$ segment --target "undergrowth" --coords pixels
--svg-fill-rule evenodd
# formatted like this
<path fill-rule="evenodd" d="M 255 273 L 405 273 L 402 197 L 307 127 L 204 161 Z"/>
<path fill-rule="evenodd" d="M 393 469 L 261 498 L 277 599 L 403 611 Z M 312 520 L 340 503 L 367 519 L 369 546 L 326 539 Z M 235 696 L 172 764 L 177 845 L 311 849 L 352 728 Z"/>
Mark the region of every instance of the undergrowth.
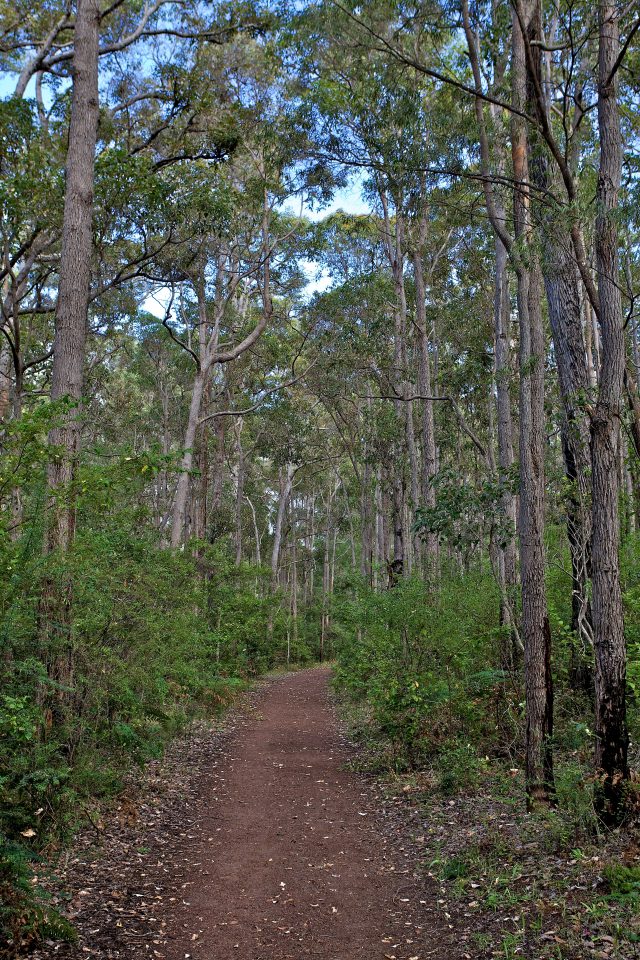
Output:
<path fill-rule="evenodd" d="M 437 587 L 410 580 L 376 596 L 360 585 L 345 592 L 336 608 L 337 660 L 335 690 L 350 737 L 357 745 L 354 766 L 376 774 L 389 804 L 418 806 L 424 835 L 413 847 L 416 859 L 440 887 L 439 899 L 448 922 L 458 925 L 470 956 L 554 958 L 615 957 L 624 960 L 640 955 L 640 872 L 637 783 L 630 782 L 627 819 L 616 832 L 605 831 L 595 811 L 592 760 L 594 742 L 592 705 L 588 690 L 575 689 L 570 678 L 575 641 L 567 627 L 570 612 L 563 603 L 567 588 L 556 568 L 550 573 L 548 587 L 554 634 L 555 716 L 555 805 L 530 813 L 526 810 L 524 783 L 524 694 L 519 674 L 502 670 L 505 637 L 496 619 L 499 605 L 490 573 L 480 568 L 463 575 L 448 571 Z M 633 684 L 630 691 L 630 723 L 633 737 L 639 726 Z M 629 636 L 635 636 L 636 614 L 630 605 Z M 509 919 L 497 936 L 495 914 Z M 630 595 L 636 572 L 629 568 L 627 580 Z M 635 675 L 634 647 L 631 643 L 631 677 Z"/>
<path fill-rule="evenodd" d="M 0 945 L 0 956 L 12 956 L 19 943 L 26 945 L 42 937 L 68 939 L 74 935 L 66 923 L 51 910 L 35 878 L 34 866 L 41 851 L 58 851 L 69 841 L 77 827 L 120 791 L 127 771 L 162 755 L 166 743 L 196 718 L 216 716 L 252 678 L 283 660 L 286 642 L 283 614 L 269 588 L 269 572 L 246 565 L 235 566 L 224 545 L 200 544 L 197 559 L 193 551 L 169 552 L 145 519 L 145 509 L 126 496 L 149 468 L 148 460 L 125 457 L 94 477 L 88 465 L 81 477 L 78 533 L 72 548 L 65 556 L 41 553 L 42 531 L 35 526 L 18 541 L 0 526 L 0 565 L 9 575 L 0 578 Z M 44 628 L 42 599 L 51 583 L 73 583 L 73 621 Z M 24 507 L 36 509 L 42 491 L 43 473 L 32 465 Z M 311 657 L 303 629 L 291 654 L 300 661 Z"/>

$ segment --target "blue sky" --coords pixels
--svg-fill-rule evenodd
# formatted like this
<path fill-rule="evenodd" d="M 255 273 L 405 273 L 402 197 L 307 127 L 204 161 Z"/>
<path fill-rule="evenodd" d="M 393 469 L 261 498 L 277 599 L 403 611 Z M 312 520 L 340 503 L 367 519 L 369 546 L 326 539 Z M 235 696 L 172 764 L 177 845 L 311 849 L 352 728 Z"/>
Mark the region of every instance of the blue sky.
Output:
<path fill-rule="evenodd" d="M 366 214 L 370 212 L 370 206 L 362 199 L 360 178 L 355 176 L 348 186 L 337 191 L 329 205 L 321 210 L 313 210 L 304 205 L 302 211 L 303 215 L 316 222 L 341 209 L 346 213 L 356 215 Z M 306 292 L 309 297 L 328 288 L 331 282 L 330 276 L 318 273 L 318 266 L 310 261 L 301 261 L 301 265 L 309 277 Z M 169 296 L 168 289 L 160 289 L 148 297 L 142 304 L 142 308 L 157 316 L 164 316 Z M 0 75 L 0 98 L 10 97 L 14 90 L 18 75 L 10 74 Z M 34 80 L 32 79 L 26 92 L 26 97 L 34 96 Z M 45 89 L 45 97 L 49 92 Z"/>
<path fill-rule="evenodd" d="M 363 201 L 361 194 L 361 185 L 359 180 L 354 180 L 349 186 L 336 192 L 332 201 L 329 206 L 320 211 L 313 211 L 305 209 L 305 215 L 312 220 L 317 221 L 322 219 L 331 213 L 341 209 L 346 213 L 355 215 L 366 214 L 371 212 L 370 206 Z"/>
<path fill-rule="evenodd" d="M 329 205 L 321 210 L 311 210 L 307 208 L 303 208 L 304 215 L 316 222 L 339 210 L 348 214 L 357 215 L 367 214 L 371 212 L 369 205 L 362 199 L 360 178 L 354 178 L 347 187 L 336 191 L 332 201 Z M 322 292 L 331 286 L 331 278 L 326 272 L 318 273 L 318 265 L 311 261 L 304 260 L 299 263 L 309 277 L 305 293 L 309 298 L 315 293 Z"/>
<path fill-rule="evenodd" d="M 304 206 L 302 210 L 303 215 L 316 222 L 339 210 L 349 214 L 358 215 L 370 213 L 370 207 L 362 200 L 360 180 L 354 180 L 349 186 L 336 192 L 332 201 L 328 206 L 319 211 L 310 209 Z M 316 262 L 301 259 L 300 265 L 309 277 L 305 293 L 309 298 L 315 293 L 322 292 L 331 286 L 331 278 L 324 272 L 319 274 Z M 166 287 L 156 291 L 141 304 L 142 308 L 155 316 L 163 317 L 169 300 L 169 291 Z M 295 211 L 291 207 L 291 212 L 297 214 L 299 209 Z"/>

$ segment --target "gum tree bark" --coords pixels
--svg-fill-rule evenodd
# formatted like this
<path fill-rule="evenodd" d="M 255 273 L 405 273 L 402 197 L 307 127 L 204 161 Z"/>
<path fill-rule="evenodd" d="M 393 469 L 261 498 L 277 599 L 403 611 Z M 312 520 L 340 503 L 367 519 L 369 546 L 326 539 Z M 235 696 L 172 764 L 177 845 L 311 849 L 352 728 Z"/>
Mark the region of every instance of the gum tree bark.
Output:
<path fill-rule="evenodd" d="M 0 424 L 7 418 L 11 404 L 11 379 L 12 361 L 10 349 L 3 336 L 0 345 Z"/>
<path fill-rule="evenodd" d="M 510 305 L 507 266 L 510 259 L 517 275 L 522 266 L 507 228 L 507 216 L 502 198 L 494 192 L 490 176 L 490 150 L 481 96 L 482 86 L 477 39 L 472 30 L 467 0 L 462 1 L 463 23 L 476 90 L 475 108 L 479 131 L 481 162 L 486 209 L 494 232 L 495 242 L 494 331 L 497 428 L 499 476 L 503 486 L 501 505 L 503 517 L 515 529 L 517 521 L 516 498 L 510 489 L 509 476 L 515 461 L 511 407 L 510 374 Z M 501 621 L 512 626 L 512 643 L 504 658 L 507 665 L 512 665 L 518 658 L 522 642 L 518 636 L 516 606 L 517 568 L 517 553 L 515 536 L 511 536 L 507 541 L 499 556 L 499 573 L 502 598 Z M 506 53 L 497 57 L 494 66 L 495 82 L 503 82 L 506 66 Z M 498 148 L 496 157 L 497 175 L 504 179 L 506 164 L 505 150 Z M 491 115 L 497 130 L 501 130 L 501 119 L 495 105 L 491 105 Z"/>
<path fill-rule="evenodd" d="M 177 549 L 182 543 L 184 538 L 187 506 L 191 482 L 195 440 L 198 428 L 202 422 L 200 416 L 204 391 L 215 365 L 228 363 L 238 358 L 255 344 L 270 320 L 273 312 L 270 281 L 269 213 L 265 194 L 262 229 L 262 242 L 261 247 L 263 266 L 262 298 L 263 302 L 262 314 L 255 326 L 244 339 L 228 350 L 218 350 L 220 331 L 227 305 L 236 293 L 239 282 L 239 275 L 232 276 L 225 294 L 218 291 L 213 317 L 209 319 L 203 269 L 194 282 L 198 305 L 198 322 L 199 336 L 197 356 L 190 350 L 196 366 L 189 412 L 183 444 L 183 451 L 173 507 L 171 534 L 171 547 Z"/>
<path fill-rule="evenodd" d="M 572 570 L 572 628 L 581 639 L 583 651 L 590 650 L 593 640 L 589 593 L 591 521 L 589 480 L 591 473 L 591 459 L 586 404 L 589 380 L 582 324 L 579 278 L 571 250 L 571 237 L 559 224 L 550 223 L 543 226 L 543 271 L 562 405 L 561 439 L 568 489 L 566 498 L 567 528 Z M 584 666 L 584 657 L 577 657 L 571 667 L 574 681 L 583 686 L 589 682 Z"/>
<path fill-rule="evenodd" d="M 599 7 L 598 122 L 600 145 L 600 159 L 597 190 L 596 255 L 600 315 L 602 359 L 598 397 L 591 423 L 593 472 L 592 491 L 593 510 L 592 573 L 596 709 L 595 730 L 596 738 L 595 763 L 601 777 L 601 790 L 598 797 L 601 815 L 608 820 L 616 820 L 624 800 L 624 784 L 629 775 L 626 715 L 626 658 L 619 564 L 619 490 L 617 464 L 625 362 L 624 326 L 619 273 L 619 240 L 616 216 L 622 169 L 622 144 L 617 95 L 616 64 L 620 47 L 617 7 L 609 0 L 601 0 Z"/>
<path fill-rule="evenodd" d="M 435 507 L 435 491 L 433 485 L 433 480 L 437 471 L 437 456 L 435 436 L 434 410 L 432 396 L 432 382 L 426 307 L 426 290 L 423 260 L 427 226 L 426 216 L 422 216 L 420 225 L 418 241 L 413 256 L 413 261 L 416 303 L 416 322 L 419 344 L 418 393 L 423 397 L 422 402 L 421 432 L 422 440 L 421 498 L 424 505 L 428 507 Z M 426 541 L 427 572 L 434 573 L 438 555 L 438 541 L 434 533 L 428 533 Z"/>
<path fill-rule="evenodd" d="M 566 220 L 566 211 L 554 208 L 548 201 L 536 208 L 542 247 L 542 267 L 562 405 L 561 432 L 562 448 L 568 487 L 565 499 L 568 537 L 572 568 L 572 628 L 581 640 L 584 652 L 592 646 L 592 631 L 589 592 L 591 527 L 589 485 L 591 463 L 586 405 L 589 379 L 582 323 L 581 283 L 570 225 Z M 540 0 L 530 0 L 528 9 L 518 0 L 515 9 L 520 25 L 526 24 L 527 109 L 537 120 L 537 126 L 531 135 L 535 142 L 530 170 L 532 181 L 546 198 L 552 191 L 561 192 L 560 172 L 556 169 L 548 151 L 550 140 L 540 133 L 551 129 L 550 110 L 544 77 L 542 43 L 542 9 Z M 585 665 L 585 658 L 574 651 L 572 667 L 573 680 L 583 686 L 589 685 L 589 672 Z"/>
<path fill-rule="evenodd" d="M 235 564 L 237 568 L 241 566 L 243 555 L 243 537 L 242 510 L 244 499 L 245 469 L 245 454 L 242 444 L 241 433 L 243 425 L 242 419 L 238 418 L 234 428 L 236 443 L 237 463 L 235 517 Z"/>
<path fill-rule="evenodd" d="M 399 434 L 402 429 L 409 444 L 413 438 L 407 435 L 408 404 L 402 401 L 405 394 L 403 353 L 406 330 L 406 296 L 404 282 L 404 261 L 403 224 L 399 205 L 396 199 L 396 208 L 395 223 L 393 231 L 389 211 L 388 197 L 382 188 L 379 193 L 384 213 L 384 230 L 383 239 L 393 278 L 396 301 L 394 305 L 394 346 L 393 359 L 394 367 L 391 383 L 394 395 L 394 408 Z M 407 572 L 406 514 L 406 487 L 404 471 L 399 465 L 403 463 L 403 458 L 395 456 L 396 466 L 393 472 L 393 558 L 389 566 L 389 578 L 392 585 Z"/>
<path fill-rule="evenodd" d="M 364 461 L 360 489 L 360 516 L 361 536 L 360 569 L 362 578 L 371 586 L 373 585 L 373 565 L 374 561 L 373 552 L 374 525 L 373 510 L 373 468 L 369 440 L 365 430 L 363 444 L 363 457 Z M 371 419 L 372 397 L 370 385 L 367 384 L 366 415 Z"/>
<path fill-rule="evenodd" d="M 282 538 L 285 515 L 288 507 L 296 469 L 295 464 L 287 463 L 286 468 L 279 471 L 279 492 L 278 509 L 274 529 L 271 562 L 271 570 L 272 588 L 274 592 L 277 585 L 281 551 Z"/>
<path fill-rule="evenodd" d="M 517 242 L 526 248 L 526 261 L 520 264 L 517 273 L 518 286 L 520 394 L 519 399 L 520 429 L 519 445 L 520 465 L 520 519 L 519 523 L 526 710 L 526 781 L 529 806 L 550 801 L 554 789 L 552 743 L 553 721 L 553 691 L 551 669 L 551 638 L 546 599 L 544 561 L 544 332 L 541 306 L 542 290 L 540 266 L 531 235 L 529 180 L 529 146 L 526 122 L 515 112 L 512 116 L 512 157 L 514 182 L 514 233 Z M 528 102 L 525 37 L 515 10 L 512 21 L 512 98 L 514 107 L 523 113 Z M 539 35 L 535 1 L 521 6 L 523 29 Z"/>
<path fill-rule="evenodd" d="M 511 372 L 510 349 L 510 304 L 507 269 L 508 256 L 506 248 L 497 235 L 495 241 L 494 333 L 498 460 L 499 476 L 502 485 L 501 508 L 505 522 L 512 528 L 513 533 L 508 533 L 499 556 L 501 599 L 501 623 L 512 628 L 514 636 L 516 628 L 515 603 L 517 580 L 517 553 L 515 537 L 516 521 L 516 499 L 511 490 L 511 475 L 515 459 L 513 441 L 513 427 L 510 382 Z M 511 643 L 505 653 L 506 664 L 511 667 L 518 656 L 517 644 Z"/>
<path fill-rule="evenodd" d="M 98 77 L 99 11 L 98 0 L 78 0 L 74 38 L 72 101 L 66 167 L 66 182 L 51 386 L 51 400 L 57 401 L 68 396 L 73 404 L 61 423 L 50 432 L 49 443 L 59 449 L 59 455 L 49 467 L 48 480 L 53 507 L 47 533 L 47 549 L 67 550 L 72 543 L 75 525 L 75 507 L 72 486 L 80 444 L 79 406 L 82 398 L 91 262 L 95 155 L 99 109 Z"/>
<path fill-rule="evenodd" d="M 520 497 L 519 528 L 526 713 L 525 768 L 528 806 L 551 802 L 554 790 L 552 740 L 553 724 L 553 690 L 551 670 L 551 638 L 546 599 L 544 567 L 544 332 L 541 305 L 542 284 L 539 260 L 532 242 L 529 184 L 529 144 L 524 114 L 528 100 L 526 46 L 521 20 L 526 31 L 540 31 L 535 21 L 535 0 L 515 9 L 512 16 L 512 102 L 511 137 L 514 190 L 514 237 L 509 234 L 501 209 L 496 202 L 491 182 L 490 150 L 483 109 L 481 76 L 476 37 L 471 27 L 467 0 L 462 0 L 463 21 L 477 94 L 475 104 L 479 132 L 484 194 L 488 215 L 495 233 L 507 250 L 516 273 L 520 338 L 519 435 Z"/>

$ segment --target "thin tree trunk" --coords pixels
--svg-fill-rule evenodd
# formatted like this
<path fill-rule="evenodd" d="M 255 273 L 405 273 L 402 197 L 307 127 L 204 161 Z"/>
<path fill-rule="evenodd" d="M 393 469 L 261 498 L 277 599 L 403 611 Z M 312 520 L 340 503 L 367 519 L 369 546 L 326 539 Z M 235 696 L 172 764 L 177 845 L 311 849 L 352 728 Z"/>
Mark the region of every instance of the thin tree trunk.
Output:
<path fill-rule="evenodd" d="M 225 435 L 227 418 L 222 417 L 214 420 L 215 430 L 216 447 L 213 468 L 211 498 L 211 513 L 213 514 L 219 509 L 221 504 L 224 485 L 225 463 Z"/>
<path fill-rule="evenodd" d="M 589 387 L 594 389 L 597 385 L 597 376 L 594 358 L 593 342 L 594 328 L 594 322 L 592 318 L 593 310 L 590 302 L 587 297 L 583 297 L 584 323 L 584 333 L 587 361 L 588 379 Z"/>
<path fill-rule="evenodd" d="M 360 495 L 360 525 L 361 529 L 360 546 L 360 573 L 364 581 L 371 587 L 373 555 L 371 514 L 372 488 L 372 469 L 368 459 L 368 451 L 364 450 L 365 462 L 363 469 L 363 477 Z"/>
<path fill-rule="evenodd" d="M 175 550 L 181 545 L 184 533 L 194 453 L 195 440 L 200 420 L 200 416 L 205 385 L 205 374 L 199 368 L 194 379 L 186 430 L 183 442 L 183 452 L 180 463 L 178 481 L 174 501 L 171 534 L 171 545 Z"/>
<path fill-rule="evenodd" d="M 602 349 L 602 361 L 598 399 L 592 418 L 593 509 L 592 567 L 596 710 L 595 725 L 595 764 L 602 780 L 598 798 L 600 813 L 608 820 L 616 820 L 623 802 L 625 782 L 629 776 L 626 713 L 626 657 L 619 563 L 618 453 L 625 358 L 623 313 L 619 277 L 619 239 L 616 215 L 622 168 L 622 143 L 617 97 L 617 78 L 613 70 L 619 51 L 619 29 L 617 7 L 609 0 L 599 0 L 598 124 L 600 143 L 600 159 L 597 196 L 596 251 Z"/>
<path fill-rule="evenodd" d="M 163 377 L 161 388 L 162 416 L 162 426 L 163 430 L 162 439 L 162 452 L 164 458 L 168 458 L 171 448 L 171 438 L 169 426 L 169 391 Z M 169 487 L 168 470 L 166 462 L 159 474 L 158 481 L 158 501 L 157 508 L 158 526 L 162 526 L 162 519 L 168 511 L 169 505 Z"/>
<path fill-rule="evenodd" d="M 414 405 L 412 400 L 406 398 L 405 402 L 406 410 L 406 439 L 409 464 L 410 492 L 409 502 L 406 506 L 407 522 L 406 542 L 408 547 L 407 554 L 407 575 L 411 576 L 416 568 L 420 569 L 420 540 L 417 534 L 411 535 L 411 530 L 419 504 L 418 459 L 415 438 L 414 411 Z M 411 389 L 411 384 L 405 383 L 404 388 L 406 397 Z"/>
<path fill-rule="evenodd" d="M 376 469 L 375 489 L 374 494 L 375 516 L 375 529 L 374 533 L 375 553 L 373 576 L 373 588 L 377 591 L 379 587 L 379 575 L 386 563 L 384 544 L 384 522 L 382 488 L 382 471 L 379 464 Z"/>
<path fill-rule="evenodd" d="M 294 647 L 294 651 L 297 651 L 298 633 L 298 582 L 297 559 L 297 535 L 296 524 L 295 501 L 292 507 L 291 526 L 291 573 L 290 584 L 291 602 L 290 606 L 291 618 L 291 630 Z"/>
<path fill-rule="evenodd" d="M 337 493 L 337 483 L 335 489 L 330 489 L 327 497 L 326 506 L 324 541 L 321 610 L 320 662 L 324 659 L 330 624 L 329 602 L 332 589 L 332 558 L 331 541 L 334 522 L 333 511 L 334 499 Z"/>
<path fill-rule="evenodd" d="M 315 543 L 315 513 L 316 495 L 314 491 L 311 497 L 310 506 L 310 519 L 309 542 L 310 567 L 309 574 L 309 596 L 311 601 L 313 601 L 315 585 L 315 559 L 314 555 Z"/>
<path fill-rule="evenodd" d="M 236 551 L 235 564 L 238 568 L 242 562 L 242 550 L 243 546 L 242 537 L 242 509 L 244 497 L 245 469 L 245 458 L 241 440 L 241 432 L 243 423 L 240 419 L 236 425 L 237 468 L 236 491 L 235 545 Z"/>
<path fill-rule="evenodd" d="M 206 540 L 208 521 L 209 466 L 209 426 L 205 421 L 200 428 L 200 434 L 198 454 L 198 466 L 199 474 L 196 500 L 193 511 L 194 526 L 193 533 L 198 542 Z M 210 398 L 210 383 L 206 382 L 203 398 L 203 408 L 207 408 Z"/>
<path fill-rule="evenodd" d="M 422 217 L 419 242 L 413 256 L 414 277 L 416 302 L 416 325 L 418 330 L 419 348 L 418 384 L 422 407 L 421 427 L 422 451 L 421 496 L 423 505 L 430 508 L 435 506 L 435 493 L 433 482 L 437 469 L 437 455 L 435 437 L 434 407 L 432 398 L 431 361 L 430 357 L 426 307 L 426 290 L 424 276 L 423 260 L 427 226 L 426 217 Z M 433 532 L 429 532 L 426 537 L 427 573 L 433 575 L 438 555 L 438 538 Z"/>
<path fill-rule="evenodd" d="M 361 537 L 361 550 L 360 569 L 361 575 L 371 588 L 373 585 L 373 575 L 374 553 L 373 543 L 375 532 L 373 528 L 372 501 L 374 495 L 373 486 L 373 469 L 371 461 L 368 438 L 365 431 L 365 436 L 363 444 L 363 456 L 364 462 L 360 495 Z M 366 417 L 371 421 L 372 415 L 372 399 L 370 387 L 367 383 Z"/>
<path fill-rule="evenodd" d="M 291 493 L 295 468 L 293 464 L 288 463 L 284 470 L 280 469 L 279 484 L 279 495 L 278 510 L 274 527 L 271 563 L 272 584 L 273 588 L 277 586 L 284 520 Z"/>
<path fill-rule="evenodd" d="M 11 404 L 11 373 L 13 367 L 11 353 L 5 338 L 3 336 L 0 343 L 0 423 L 4 422 L 9 412 Z"/>
<path fill-rule="evenodd" d="M 512 118 L 512 157 L 515 186 L 514 197 L 514 226 L 516 240 L 527 245 L 527 266 L 521 263 L 518 273 L 518 306 L 520 325 L 519 365 L 520 369 L 520 525 L 519 523 L 526 710 L 526 778 L 528 803 L 549 802 L 554 789 L 552 743 L 553 721 L 553 692 L 551 670 L 551 638 L 546 601 L 544 555 L 544 335 L 541 305 L 541 275 L 536 253 L 531 241 L 528 150 L 526 122 L 515 112 Z M 528 103 L 525 39 L 515 10 L 512 19 L 512 84 L 513 106 L 520 111 L 526 110 Z M 522 10 L 525 30 L 532 36 L 541 36 L 534 2 Z"/>
<path fill-rule="evenodd" d="M 388 207 L 388 198 L 382 190 L 380 196 L 384 212 L 385 232 L 384 236 L 386 249 L 393 277 L 396 301 L 394 307 L 394 344 L 392 385 L 395 397 L 394 405 L 398 434 L 395 444 L 393 479 L 393 510 L 392 515 L 394 556 L 389 568 L 390 582 L 394 583 L 406 573 L 407 558 L 406 554 L 405 527 L 406 522 L 405 511 L 406 487 L 403 467 L 405 460 L 401 455 L 400 438 L 403 434 L 406 440 L 406 411 L 403 399 L 405 391 L 404 382 L 404 339 L 406 335 L 406 296 L 404 282 L 404 264 L 403 221 L 399 203 L 396 197 L 395 230 L 392 235 L 391 222 Z"/>
<path fill-rule="evenodd" d="M 621 437 L 621 459 L 625 496 L 625 509 L 627 533 L 630 535 L 636 533 L 636 519 L 635 506 L 636 500 L 635 495 L 633 478 L 629 463 L 629 446 L 623 431 Z"/>
<path fill-rule="evenodd" d="M 516 639 L 516 603 L 517 563 L 515 533 L 516 523 L 516 499 L 511 489 L 513 467 L 515 460 L 513 441 L 513 427 L 510 382 L 511 375 L 510 320 L 510 304 L 507 268 L 508 256 L 505 246 L 497 235 L 495 241 L 494 335 L 498 460 L 499 478 L 502 489 L 501 500 L 501 512 L 508 528 L 499 559 L 502 598 L 501 622 L 506 626 L 511 627 L 512 637 L 505 657 L 506 665 L 512 667 L 519 657 Z M 506 215 L 501 211 L 503 219 Z"/>
<path fill-rule="evenodd" d="M 561 429 L 563 455 L 568 486 L 566 498 L 567 526 L 572 568 L 572 628 L 581 639 L 584 652 L 592 647 L 592 630 L 589 592 L 591 523 L 589 479 L 591 473 L 589 430 L 584 406 L 589 380 L 582 328 L 579 278 L 572 254 L 571 238 L 557 223 L 545 224 L 544 241 L 544 275 L 563 411 Z M 575 663 L 574 680 L 584 684 L 583 669 Z"/>
<path fill-rule="evenodd" d="M 245 493 L 245 498 L 249 506 L 252 516 L 254 533 L 256 556 L 256 564 L 259 568 L 262 562 L 261 557 L 261 542 L 259 530 L 257 522 L 256 510 L 250 498 Z"/>

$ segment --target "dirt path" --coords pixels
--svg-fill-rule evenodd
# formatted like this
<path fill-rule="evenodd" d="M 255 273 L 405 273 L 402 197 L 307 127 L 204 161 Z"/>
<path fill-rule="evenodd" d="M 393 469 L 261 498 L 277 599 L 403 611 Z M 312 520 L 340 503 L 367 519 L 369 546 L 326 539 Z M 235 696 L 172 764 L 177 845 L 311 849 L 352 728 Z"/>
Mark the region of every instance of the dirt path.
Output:
<path fill-rule="evenodd" d="M 63 893 L 58 903 L 80 932 L 76 945 L 51 944 L 38 947 L 33 960 L 52 957 L 136 960 L 147 957 L 165 960 L 304 960 L 384 960 L 445 960 L 465 956 L 437 901 L 437 886 L 415 878 L 416 844 L 408 838 L 412 829 L 394 829 L 393 815 L 362 777 L 347 770 L 350 747 L 342 738 L 328 694 L 329 670 L 311 669 L 266 681 L 254 699 L 254 711 L 237 710 L 216 733 L 197 733 L 174 746 L 164 765 L 149 765 L 138 796 L 123 799 L 114 817 L 104 825 L 99 838 L 81 837 L 58 874 Z"/>
<path fill-rule="evenodd" d="M 197 846 L 197 860 L 190 875 L 179 920 L 183 930 L 166 955 L 173 960 L 183 960 L 188 953 L 196 960 L 225 960 L 236 956 L 246 960 L 283 960 L 287 958 L 405 958 L 446 957 L 413 917 L 421 912 L 418 895 L 408 877 L 396 874 L 397 866 L 385 855 L 387 841 L 379 832 L 358 780 L 344 769 L 345 752 L 327 696 L 328 670 L 316 669 L 284 677 L 271 684 L 260 707 L 260 719 L 243 731 L 212 788 L 211 816 L 204 822 L 205 841 Z"/>

